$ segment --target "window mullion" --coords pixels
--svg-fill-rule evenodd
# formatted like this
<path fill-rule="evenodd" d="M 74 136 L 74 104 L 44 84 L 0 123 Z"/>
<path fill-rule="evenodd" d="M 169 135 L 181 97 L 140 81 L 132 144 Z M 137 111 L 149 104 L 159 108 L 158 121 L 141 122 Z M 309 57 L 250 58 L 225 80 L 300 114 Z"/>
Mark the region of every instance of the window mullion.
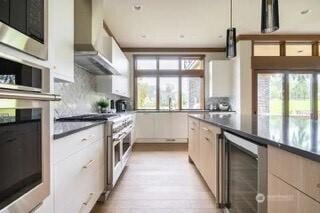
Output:
<path fill-rule="evenodd" d="M 318 120 L 318 106 L 319 108 L 318 103 L 318 86 L 317 73 L 315 72 L 313 72 L 312 79 L 312 97 L 313 95 L 312 102 L 312 118 Z"/>
<path fill-rule="evenodd" d="M 156 89 L 156 109 L 159 110 L 160 108 L 160 86 L 159 67 L 160 66 L 159 63 L 159 58 L 160 58 L 158 55 L 157 60 L 157 66 L 156 77 L 157 81 L 156 79 L 157 83 L 155 84 L 157 84 Z"/>
<path fill-rule="evenodd" d="M 284 85 L 283 84 L 284 92 L 284 112 L 283 112 L 285 117 L 288 117 L 289 115 L 289 74 L 290 73 L 286 72 L 284 74 L 284 83 L 283 81 Z"/>

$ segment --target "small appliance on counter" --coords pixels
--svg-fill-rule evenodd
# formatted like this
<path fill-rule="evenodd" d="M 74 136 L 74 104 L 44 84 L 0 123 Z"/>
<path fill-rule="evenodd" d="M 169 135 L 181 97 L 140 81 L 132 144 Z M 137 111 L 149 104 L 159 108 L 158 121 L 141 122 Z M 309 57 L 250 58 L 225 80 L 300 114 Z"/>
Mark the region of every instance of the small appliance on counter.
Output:
<path fill-rule="evenodd" d="M 230 111 L 231 108 L 229 103 L 224 102 L 220 102 L 218 105 L 218 109 L 221 111 Z"/>
<path fill-rule="evenodd" d="M 125 112 L 127 109 L 127 105 L 125 101 L 126 100 L 119 99 L 121 100 L 117 100 L 116 103 L 116 112 Z"/>

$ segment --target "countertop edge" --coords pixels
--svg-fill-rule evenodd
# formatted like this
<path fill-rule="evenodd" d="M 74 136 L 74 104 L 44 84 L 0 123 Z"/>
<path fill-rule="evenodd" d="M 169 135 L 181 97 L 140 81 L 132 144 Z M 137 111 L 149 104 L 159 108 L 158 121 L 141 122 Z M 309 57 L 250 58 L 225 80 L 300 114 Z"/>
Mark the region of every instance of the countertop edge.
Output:
<path fill-rule="evenodd" d="M 55 134 L 53 135 L 53 139 L 56 140 L 63 138 L 76 133 L 89 129 L 99 125 L 101 125 L 105 123 L 105 121 L 98 121 L 90 125 L 82 127 L 72 130 L 57 134 Z"/>
<path fill-rule="evenodd" d="M 209 121 L 205 119 L 197 117 L 196 115 L 189 114 L 188 116 L 201 121 L 217 126 L 226 131 L 234 134 L 238 136 L 251 141 L 254 140 L 253 142 L 258 144 L 259 145 L 263 145 L 265 146 L 270 145 L 283 150 L 300 156 L 320 163 L 320 156 L 317 154 L 310 152 L 297 148 L 280 143 L 263 138 L 246 133 L 242 131 L 231 128 L 220 124 L 213 121 Z"/>

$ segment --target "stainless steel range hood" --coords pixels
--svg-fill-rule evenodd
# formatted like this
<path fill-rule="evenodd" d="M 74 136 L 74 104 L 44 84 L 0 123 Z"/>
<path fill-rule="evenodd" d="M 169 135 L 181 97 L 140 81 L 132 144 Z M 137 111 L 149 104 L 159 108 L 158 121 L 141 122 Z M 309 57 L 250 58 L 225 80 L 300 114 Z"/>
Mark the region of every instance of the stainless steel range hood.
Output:
<path fill-rule="evenodd" d="M 75 63 L 92 73 L 98 75 L 116 75 L 120 73 L 114 68 L 112 62 L 112 45 L 113 39 L 106 32 L 103 27 L 103 0 L 76 0 L 75 5 Z"/>

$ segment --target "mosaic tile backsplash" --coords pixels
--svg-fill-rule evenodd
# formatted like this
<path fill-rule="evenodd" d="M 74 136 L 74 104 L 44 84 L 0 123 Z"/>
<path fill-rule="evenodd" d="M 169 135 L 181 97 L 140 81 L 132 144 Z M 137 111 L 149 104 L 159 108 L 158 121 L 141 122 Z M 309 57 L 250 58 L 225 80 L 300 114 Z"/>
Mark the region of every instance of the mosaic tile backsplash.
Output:
<path fill-rule="evenodd" d="M 104 98 L 118 100 L 119 98 L 118 96 L 110 95 L 96 92 L 96 85 L 95 76 L 80 67 L 75 65 L 74 79 L 74 83 L 55 82 L 54 86 L 55 90 L 55 93 L 61 95 L 62 99 L 60 102 L 55 102 L 55 118 L 77 115 L 89 113 L 94 113 L 99 111 L 96 106 L 96 102 Z"/>

